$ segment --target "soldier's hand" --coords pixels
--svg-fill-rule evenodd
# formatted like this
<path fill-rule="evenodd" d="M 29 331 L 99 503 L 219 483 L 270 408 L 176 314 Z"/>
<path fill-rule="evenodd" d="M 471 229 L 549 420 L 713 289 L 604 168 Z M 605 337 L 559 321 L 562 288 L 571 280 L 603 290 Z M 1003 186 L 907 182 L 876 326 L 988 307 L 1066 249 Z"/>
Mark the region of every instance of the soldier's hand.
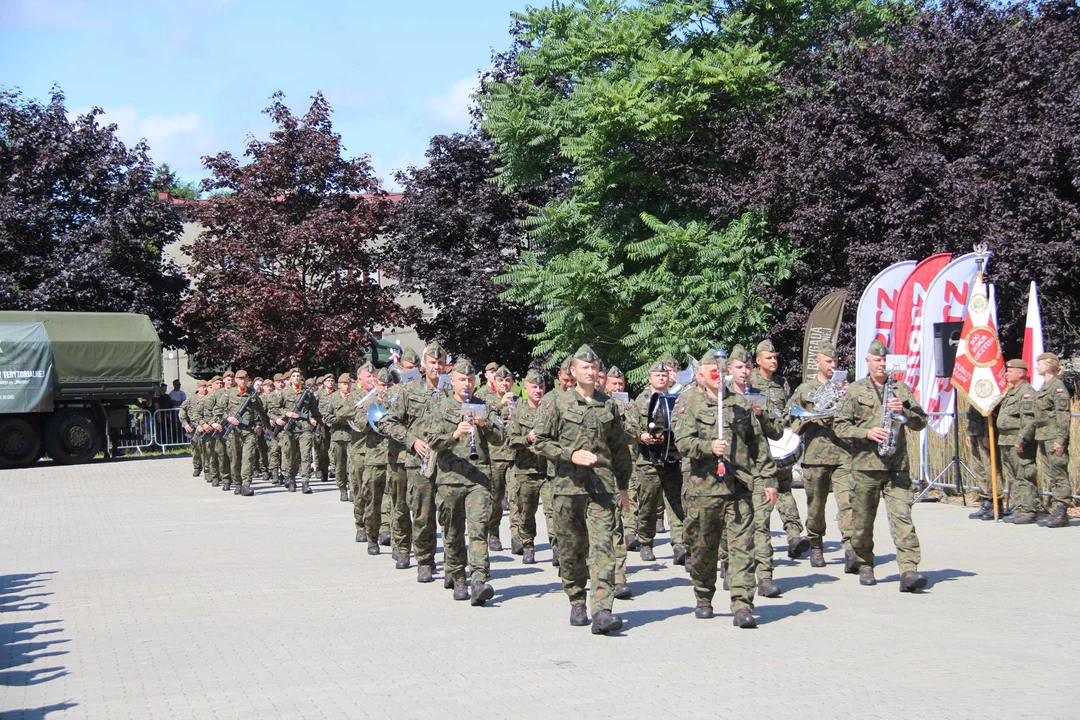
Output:
<path fill-rule="evenodd" d="M 985 448 L 989 449 L 990 445 L 988 437 L 984 437 L 983 439 L 982 437 L 982 444 Z"/>
<path fill-rule="evenodd" d="M 1065 447 L 1059 443 L 1055 443 L 1054 448 L 1055 454 L 1059 456 L 1063 456 L 1065 452 Z"/>
<path fill-rule="evenodd" d="M 314 418 L 309 418 L 309 421 L 312 426 L 315 427 L 318 425 L 318 420 Z"/>
<path fill-rule="evenodd" d="M 725 440 L 714 440 L 711 444 L 711 448 L 712 452 L 715 456 L 720 457 L 724 455 L 728 448 L 728 442 Z"/>
<path fill-rule="evenodd" d="M 587 450 L 575 450 L 571 456 L 571 461 L 577 465 L 587 467 L 594 465 L 598 459 L 597 455 Z"/>
<path fill-rule="evenodd" d="M 971 436 L 966 436 L 965 439 L 965 445 L 971 450 L 972 446 Z"/>
<path fill-rule="evenodd" d="M 660 438 L 655 436 L 650 433 L 643 433 L 639 436 L 639 440 L 644 444 L 651 445 L 656 444 L 660 442 Z"/>
<path fill-rule="evenodd" d="M 764 493 L 768 502 L 770 507 L 775 507 L 778 499 L 778 488 L 765 488 Z"/>
<path fill-rule="evenodd" d="M 299 414 L 295 412 L 290 410 L 290 411 L 286 412 L 286 416 L 290 418 L 297 419 L 299 419 L 300 415 Z"/>
<path fill-rule="evenodd" d="M 422 458 L 427 457 L 430 451 L 426 442 L 421 439 L 417 439 L 413 444 L 413 450 Z"/>
<path fill-rule="evenodd" d="M 1019 452 L 1023 452 L 1024 447 L 1023 443 L 1017 442 L 1014 446 L 1016 451 Z"/>
<path fill-rule="evenodd" d="M 191 433 L 194 432 L 194 428 L 190 425 L 184 425 L 184 428 L 187 433 Z"/>
<path fill-rule="evenodd" d="M 753 403 L 752 407 L 754 415 L 760 417 L 762 414 L 763 410 L 762 406 Z"/>
<path fill-rule="evenodd" d="M 888 436 L 888 432 L 886 429 L 879 427 L 875 427 L 867 431 L 867 439 L 876 443 L 880 443 L 886 440 Z"/>
<path fill-rule="evenodd" d="M 256 434 L 261 437 L 263 434 L 263 427 L 260 425 L 256 427 Z"/>
<path fill-rule="evenodd" d="M 240 422 L 236 417 L 230 416 L 226 420 L 231 424 L 235 426 L 239 426 Z"/>
<path fill-rule="evenodd" d="M 488 428 L 488 425 L 486 417 L 476 417 L 474 421 L 476 427 L 484 428 Z"/>
<path fill-rule="evenodd" d="M 535 443 L 536 437 L 535 430 L 530 430 L 527 436 L 527 440 L 530 444 Z"/>
<path fill-rule="evenodd" d="M 515 396 L 511 391 L 502 396 L 501 400 L 501 404 L 505 406 L 510 404 L 515 401 Z"/>
<path fill-rule="evenodd" d="M 628 512 L 630 511 L 629 495 L 627 490 L 620 490 L 620 504 L 623 509 Z"/>
<path fill-rule="evenodd" d="M 458 439 L 472 432 L 472 424 L 468 421 L 460 421 L 453 434 L 453 439 Z"/>
<path fill-rule="evenodd" d="M 212 423 L 212 427 L 215 431 L 219 431 L 219 432 L 223 430 L 223 428 L 220 424 L 214 423 L 213 425 Z"/>
<path fill-rule="evenodd" d="M 891 412 L 896 413 L 903 413 L 904 407 L 902 401 L 894 397 L 887 402 L 887 407 Z"/>

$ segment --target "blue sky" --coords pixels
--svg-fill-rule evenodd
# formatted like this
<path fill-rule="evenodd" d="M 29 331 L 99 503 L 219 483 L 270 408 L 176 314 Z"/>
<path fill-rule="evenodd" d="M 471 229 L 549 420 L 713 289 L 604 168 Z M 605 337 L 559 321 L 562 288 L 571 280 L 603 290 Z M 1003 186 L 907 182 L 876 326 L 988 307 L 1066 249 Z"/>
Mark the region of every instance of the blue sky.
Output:
<path fill-rule="evenodd" d="M 146 137 L 155 162 L 167 162 L 187 181 L 204 177 L 199 157 L 225 150 L 241 154 L 248 133 L 264 139 L 271 126 L 262 113 L 272 92 L 282 90 L 295 113 L 302 114 L 314 92 L 321 90 L 334 108 L 334 127 L 343 137 L 347 155 L 369 154 L 386 189 L 392 189 L 391 170 L 421 164 L 431 135 L 468 129 L 467 104 L 478 69 L 489 66 L 492 48 L 500 52 L 509 45 L 510 11 L 524 9 L 529 0 L 482 0 L 463 3 L 414 0 L 407 2 L 296 2 L 229 0 L 79 2 L 75 0 L 0 0 L 0 84 L 44 101 L 55 83 L 65 92 L 69 112 L 101 106 L 126 143 Z"/>

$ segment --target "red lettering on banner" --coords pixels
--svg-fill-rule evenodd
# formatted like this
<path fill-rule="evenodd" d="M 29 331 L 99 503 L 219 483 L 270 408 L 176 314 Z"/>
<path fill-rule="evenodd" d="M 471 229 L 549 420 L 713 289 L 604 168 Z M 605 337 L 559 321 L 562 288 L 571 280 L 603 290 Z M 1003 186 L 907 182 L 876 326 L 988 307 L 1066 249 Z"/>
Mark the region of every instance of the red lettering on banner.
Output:
<path fill-rule="evenodd" d="M 974 363 L 981 366 L 990 366 L 996 361 L 998 352 L 996 335 L 990 329 L 983 327 L 973 329 L 968 338 L 967 345 L 967 353 Z"/>
<path fill-rule="evenodd" d="M 943 309 L 943 314 L 942 321 L 959 321 L 963 320 L 967 302 L 969 289 L 969 284 L 965 281 L 959 289 L 952 281 L 947 281 L 945 288 L 945 305 Z"/>
<path fill-rule="evenodd" d="M 958 381 L 963 387 L 968 388 L 972 379 L 972 369 L 969 367 L 967 359 L 958 357 L 955 366 L 954 364 L 953 378 Z"/>

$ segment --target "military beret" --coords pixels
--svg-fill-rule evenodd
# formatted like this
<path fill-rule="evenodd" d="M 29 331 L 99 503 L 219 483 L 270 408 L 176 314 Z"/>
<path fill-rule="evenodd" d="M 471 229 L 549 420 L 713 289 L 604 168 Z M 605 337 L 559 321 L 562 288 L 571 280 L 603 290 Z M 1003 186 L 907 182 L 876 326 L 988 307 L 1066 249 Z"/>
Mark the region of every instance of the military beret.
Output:
<path fill-rule="evenodd" d="M 540 371 L 531 368 L 526 375 L 524 382 L 527 383 L 537 385 L 541 385 L 545 384 L 544 378 Z"/>
<path fill-rule="evenodd" d="M 588 344 L 584 344 L 573 354 L 573 359 L 588 363 L 599 362 L 599 357 Z"/>
<path fill-rule="evenodd" d="M 573 357 L 568 355 L 561 364 L 559 370 L 565 374 L 569 374 L 572 363 Z"/>
<path fill-rule="evenodd" d="M 745 348 L 740 344 L 736 344 L 733 348 L 729 357 L 732 362 L 742 362 L 744 363 L 749 361 L 749 355 Z"/>
<path fill-rule="evenodd" d="M 390 385 L 395 384 L 397 380 L 393 371 L 388 368 L 383 368 L 378 371 L 377 380 L 382 383 Z"/>
<path fill-rule="evenodd" d="M 374 373 L 376 372 L 376 368 L 370 361 L 366 362 L 358 368 L 358 374 L 361 372 Z"/>
<path fill-rule="evenodd" d="M 197 387 L 200 388 L 202 387 L 206 387 L 208 384 L 206 380 L 199 380 L 197 383 Z"/>
<path fill-rule="evenodd" d="M 624 377 L 624 373 L 618 367 L 613 365 L 607 372 L 608 376 L 612 378 L 620 378 Z"/>
<path fill-rule="evenodd" d="M 290 376 L 295 373 L 300 373 L 303 377 L 303 372 L 297 367 L 293 367 L 284 374 L 286 378 Z"/>
<path fill-rule="evenodd" d="M 441 359 L 445 357 L 447 353 L 445 351 L 437 341 L 434 341 L 426 346 L 423 353 L 425 357 L 430 357 L 438 359 Z"/>
<path fill-rule="evenodd" d="M 342 373 L 337 380 L 338 383 L 352 383 L 352 378 L 349 373 Z"/>
<path fill-rule="evenodd" d="M 1060 363 L 1059 357 L 1055 353 L 1051 352 L 1044 352 L 1037 357 L 1035 361 L 1049 360 L 1055 362 Z"/>
<path fill-rule="evenodd" d="M 879 339 L 874 339 L 871 343 L 867 352 L 868 355 L 880 357 L 886 357 L 888 354 L 888 349 Z"/>
<path fill-rule="evenodd" d="M 261 383 L 264 382 L 264 378 L 260 377 L 256 376 L 258 377 L 255 377 L 253 382 Z"/>
<path fill-rule="evenodd" d="M 216 375 L 211 378 L 210 383 L 218 382 L 222 382 L 223 378 L 218 375 Z"/>
<path fill-rule="evenodd" d="M 279 382 L 283 380 L 284 378 L 282 374 L 283 373 L 275 373 L 272 378 L 274 382 Z"/>
<path fill-rule="evenodd" d="M 826 342 L 819 347 L 816 353 L 831 358 L 836 359 L 837 355 L 837 352 L 834 344 L 830 342 Z"/>
<path fill-rule="evenodd" d="M 512 372 L 508 368 L 504 366 L 499 366 L 495 372 L 495 377 L 502 378 L 513 378 L 514 376 Z"/>
<path fill-rule="evenodd" d="M 452 368 L 452 372 L 467 375 L 474 375 L 476 371 L 472 363 L 468 358 L 462 356 L 457 359 Z"/>
<path fill-rule="evenodd" d="M 235 377 L 234 372 L 231 370 L 227 370 L 224 374 L 223 372 L 222 378 Z"/>
<path fill-rule="evenodd" d="M 701 366 L 711 365 L 722 366 L 726 363 L 727 354 L 725 350 L 720 348 L 715 348 L 706 351 L 702 356 L 700 363 Z"/>
<path fill-rule="evenodd" d="M 500 366 L 497 362 L 490 362 L 484 368 L 485 372 L 498 370 Z"/>
<path fill-rule="evenodd" d="M 666 352 L 661 356 L 660 361 L 670 370 L 678 370 L 679 363 L 673 354 L 669 352 Z"/>
<path fill-rule="evenodd" d="M 234 376 L 237 380 L 241 378 L 246 379 L 248 378 L 248 373 L 242 369 L 235 372 Z"/>
<path fill-rule="evenodd" d="M 756 347 L 756 354 L 760 354 L 764 352 L 777 352 L 773 344 L 770 339 L 765 339 L 758 343 Z"/>
<path fill-rule="evenodd" d="M 1015 368 L 1023 370 L 1028 370 L 1028 365 L 1024 360 L 1020 359 L 1013 359 L 1006 362 L 1006 368 Z"/>
<path fill-rule="evenodd" d="M 657 372 L 665 373 L 674 368 L 668 364 L 662 359 L 655 362 L 650 366 L 649 371 L 650 373 Z"/>

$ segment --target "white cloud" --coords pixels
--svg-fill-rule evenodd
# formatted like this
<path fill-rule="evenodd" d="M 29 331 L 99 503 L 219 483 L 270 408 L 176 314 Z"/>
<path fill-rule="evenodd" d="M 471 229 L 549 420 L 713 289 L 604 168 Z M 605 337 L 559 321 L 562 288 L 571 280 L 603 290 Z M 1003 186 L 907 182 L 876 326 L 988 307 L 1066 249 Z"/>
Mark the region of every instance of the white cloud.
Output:
<path fill-rule="evenodd" d="M 467 126 L 470 120 L 469 109 L 472 94 L 478 90 L 478 82 L 476 76 L 455 81 L 446 95 L 426 98 L 424 102 L 425 108 L 432 117 L 439 121 L 461 127 Z"/>

